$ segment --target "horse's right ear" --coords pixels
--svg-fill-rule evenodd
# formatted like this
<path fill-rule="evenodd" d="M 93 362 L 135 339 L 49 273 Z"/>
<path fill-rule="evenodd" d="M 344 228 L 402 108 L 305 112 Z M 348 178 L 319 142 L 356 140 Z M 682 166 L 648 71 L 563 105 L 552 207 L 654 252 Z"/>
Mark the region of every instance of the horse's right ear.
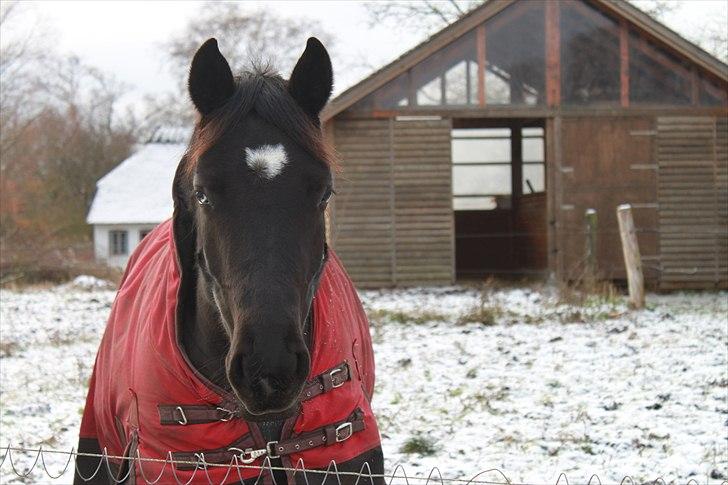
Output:
<path fill-rule="evenodd" d="M 223 105 L 234 94 L 235 82 L 230 67 L 224 56 L 220 53 L 216 39 L 212 38 L 202 44 L 194 56 L 191 64 L 188 85 L 189 92 L 193 103 L 200 114 L 205 115 Z"/>

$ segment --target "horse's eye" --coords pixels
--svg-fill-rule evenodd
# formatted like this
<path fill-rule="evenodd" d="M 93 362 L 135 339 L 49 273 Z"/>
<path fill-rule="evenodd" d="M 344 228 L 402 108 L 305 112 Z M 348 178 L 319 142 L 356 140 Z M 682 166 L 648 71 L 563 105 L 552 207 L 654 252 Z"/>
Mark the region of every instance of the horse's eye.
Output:
<path fill-rule="evenodd" d="M 321 200 L 320 205 L 321 208 L 325 208 L 328 204 L 330 200 L 335 193 L 335 191 L 330 187 L 329 186 L 323 195 L 323 196 Z"/>
<path fill-rule="evenodd" d="M 194 194 L 195 198 L 200 205 L 210 205 L 210 201 L 206 194 L 200 190 L 196 190 Z"/>

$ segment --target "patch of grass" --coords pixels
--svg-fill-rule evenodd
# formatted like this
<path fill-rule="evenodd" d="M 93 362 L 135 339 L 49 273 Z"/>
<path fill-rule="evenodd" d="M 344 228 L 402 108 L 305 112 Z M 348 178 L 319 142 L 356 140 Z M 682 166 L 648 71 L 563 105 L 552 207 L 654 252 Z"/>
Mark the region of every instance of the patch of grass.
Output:
<path fill-rule="evenodd" d="M 407 454 L 418 454 L 422 456 L 430 456 L 436 453 L 435 443 L 431 440 L 421 435 L 417 435 L 409 438 L 401 447 L 400 452 Z"/>
<path fill-rule="evenodd" d="M 0 357 L 11 357 L 15 355 L 22 348 L 16 342 L 8 341 L 2 341 L 0 344 Z"/>
<path fill-rule="evenodd" d="M 503 309 L 496 305 L 477 305 L 461 315 L 458 319 L 457 323 L 462 325 L 470 323 L 480 323 L 487 326 L 495 325 L 500 317 L 504 314 Z"/>
<path fill-rule="evenodd" d="M 375 310 L 369 310 L 368 315 L 370 321 L 381 322 L 389 322 L 405 324 L 422 324 L 430 322 L 440 322 L 448 320 L 446 316 L 436 312 L 423 310 L 408 312 L 384 309 L 379 309 Z"/>

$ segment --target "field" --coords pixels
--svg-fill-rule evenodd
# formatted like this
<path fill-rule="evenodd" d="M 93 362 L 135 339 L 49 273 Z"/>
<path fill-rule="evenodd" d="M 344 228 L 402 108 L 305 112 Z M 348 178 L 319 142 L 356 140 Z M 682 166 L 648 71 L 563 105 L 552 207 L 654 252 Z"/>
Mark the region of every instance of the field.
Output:
<path fill-rule="evenodd" d="M 373 404 L 378 417 L 389 473 L 402 463 L 408 475 L 426 476 L 435 465 L 445 477 L 470 477 L 482 470 L 498 468 L 512 481 L 553 485 L 562 471 L 572 484 L 586 481 L 596 473 L 604 483 L 614 483 L 629 475 L 638 483 L 663 476 L 667 482 L 684 483 L 690 479 L 718 483 L 728 478 L 728 293 L 648 295 L 648 310 L 629 311 L 620 298 L 588 300 L 577 305 L 562 303 L 551 287 L 474 289 L 466 286 L 361 292 L 371 322 L 377 362 L 377 389 Z M 90 370 L 115 292 L 100 280 L 84 276 L 69 285 L 0 293 L 0 445 L 67 450 L 74 446 Z M 14 476 L 7 459 L 0 468 L 1 483 L 45 483 L 51 480 L 39 473 L 24 481 Z M 61 456 L 45 460 L 51 470 L 62 470 Z M 29 465 L 32 457 L 14 454 L 15 463 Z M 70 471 L 54 483 L 70 483 Z M 494 480 L 499 476 L 490 472 L 479 478 Z"/>

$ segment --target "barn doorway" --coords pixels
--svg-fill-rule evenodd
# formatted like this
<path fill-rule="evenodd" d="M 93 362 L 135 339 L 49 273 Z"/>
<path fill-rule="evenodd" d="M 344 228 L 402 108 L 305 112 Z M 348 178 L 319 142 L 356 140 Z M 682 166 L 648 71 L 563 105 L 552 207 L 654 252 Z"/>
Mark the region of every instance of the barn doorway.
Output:
<path fill-rule="evenodd" d="M 546 177 L 545 166 L 545 124 L 543 120 L 514 119 L 510 120 L 457 119 L 453 121 L 452 137 L 453 205 L 455 224 L 455 244 L 456 276 L 459 280 L 480 279 L 490 276 L 511 277 L 539 276 L 545 274 L 547 267 Z"/>

